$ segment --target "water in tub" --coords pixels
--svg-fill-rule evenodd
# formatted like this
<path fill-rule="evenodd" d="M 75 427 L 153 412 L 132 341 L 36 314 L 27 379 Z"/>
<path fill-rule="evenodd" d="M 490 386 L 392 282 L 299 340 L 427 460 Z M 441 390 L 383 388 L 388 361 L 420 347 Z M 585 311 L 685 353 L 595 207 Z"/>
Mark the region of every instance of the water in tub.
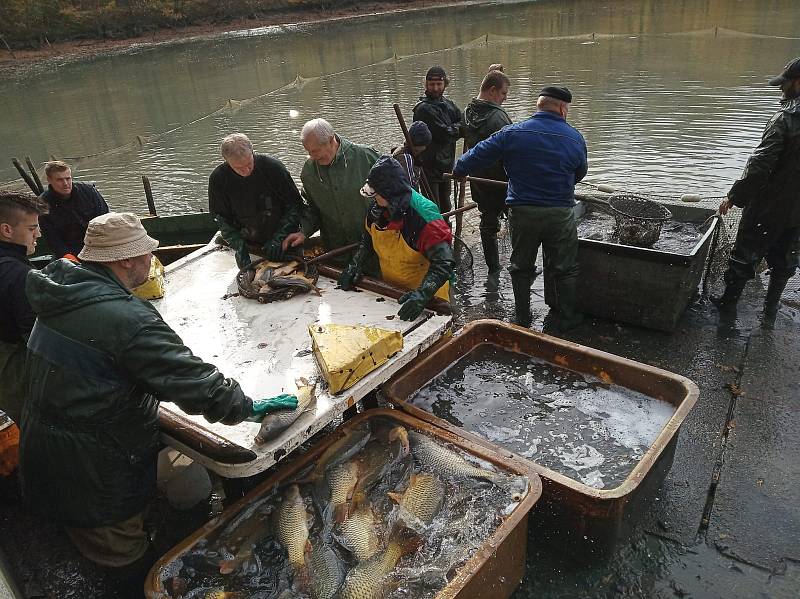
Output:
<path fill-rule="evenodd" d="M 540 360 L 491 345 L 481 345 L 440 374 L 410 400 L 412 404 L 529 459 L 594 488 L 613 488 L 622 483 L 652 444 L 674 412 L 671 404 L 613 384 L 608 384 L 597 378 L 570 371 Z"/>
<path fill-rule="evenodd" d="M 400 426 L 393 420 L 375 417 L 343 443 L 354 450 L 327 451 L 307 469 L 254 502 L 217 531 L 211 533 L 165 567 L 161 575 L 166 597 L 251 597 L 283 599 L 293 597 L 320 599 L 433 597 L 445 587 L 458 569 L 487 541 L 528 492 L 528 479 L 501 472 L 490 464 L 418 431 Z"/>

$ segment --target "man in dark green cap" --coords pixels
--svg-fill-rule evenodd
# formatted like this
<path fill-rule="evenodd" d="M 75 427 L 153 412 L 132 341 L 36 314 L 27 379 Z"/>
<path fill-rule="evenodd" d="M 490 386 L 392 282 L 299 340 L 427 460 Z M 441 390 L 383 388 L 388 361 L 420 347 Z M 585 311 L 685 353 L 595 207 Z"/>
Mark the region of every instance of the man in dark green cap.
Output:
<path fill-rule="evenodd" d="M 501 159 L 509 179 L 506 201 L 508 207 L 512 246 L 509 270 L 511 274 L 515 303 L 515 323 L 528 328 L 531 324 L 530 290 L 535 274 L 535 264 L 539 246 L 543 246 L 546 299 L 551 310 L 545 321 L 545 331 L 564 332 L 577 326 L 583 318 L 576 310 L 577 254 L 578 240 L 574 212 L 574 184 L 583 179 L 588 169 L 587 150 L 583 136 L 566 122 L 573 95 L 566 87 L 548 86 L 541 91 L 537 101 L 537 112 L 529 119 L 507 127 L 478 144 L 459 159 L 454 170 L 454 177 L 464 177 Z"/>
<path fill-rule="evenodd" d="M 723 295 L 710 300 L 721 309 L 734 308 L 748 280 L 755 278 L 755 268 L 765 257 L 770 268 L 770 278 L 764 306 L 764 324 L 771 325 L 777 315 L 781 295 L 789 280 L 796 272 L 800 247 L 800 145 L 800 58 L 796 58 L 787 64 L 781 74 L 769 81 L 770 85 L 780 87 L 782 94 L 780 109 L 768 122 L 759 145 L 748 160 L 741 178 L 735 182 L 719 209 L 724 216 L 734 205 L 743 209 L 735 243 L 724 278 L 726 286 Z"/>

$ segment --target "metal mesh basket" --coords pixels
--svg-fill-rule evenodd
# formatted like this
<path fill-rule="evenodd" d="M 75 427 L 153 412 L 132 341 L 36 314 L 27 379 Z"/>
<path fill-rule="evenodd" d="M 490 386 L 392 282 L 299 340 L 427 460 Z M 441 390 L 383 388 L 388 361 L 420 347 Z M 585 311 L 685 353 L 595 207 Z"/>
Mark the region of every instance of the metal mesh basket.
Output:
<path fill-rule="evenodd" d="M 619 243 L 641 247 L 651 247 L 659 238 L 663 224 L 672 218 L 672 214 L 664 205 L 642 197 L 629 194 L 618 194 L 612 196 L 608 203 L 616 222 L 614 237 Z"/>

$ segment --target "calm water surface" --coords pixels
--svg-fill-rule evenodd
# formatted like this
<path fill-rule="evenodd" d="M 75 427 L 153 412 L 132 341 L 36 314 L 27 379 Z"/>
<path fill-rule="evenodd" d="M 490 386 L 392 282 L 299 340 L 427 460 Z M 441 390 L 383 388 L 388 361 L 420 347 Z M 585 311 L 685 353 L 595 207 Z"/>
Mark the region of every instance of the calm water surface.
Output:
<path fill-rule="evenodd" d="M 622 0 L 614 2 L 574 1 L 495 4 L 312 25 L 270 28 L 254 32 L 137 48 L 125 53 L 61 64 L 57 60 L 0 78 L 0 137 L 3 141 L 0 182 L 17 177 L 9 158 L 28 154 L 38 163 L 51 155 L 75 159 L 77 178 L 95 181 L 115 209 L 145 210 L 140 175 L 150 176 L 162 214 L 206 209 L 207 176 L 218 161 L 218 143 L 225 134 L 238 130 L 249 134 L 259 150 L 279 156 L 297 177 L 305 156 L 297 135 L 304 121 L 321 115 L 331 121 L 342 135 L 385 151 L 401 138 L 391 105 L 398 101 L 409 117 L 427 67 L 440 62 L 451 77 L 450 95 L 462 109 L 476 92 L 487 65 L 502 61 L 514 82 L 506 108 L 515 121 L 531 115 L 538 90 L 545 84 L 564 83 L 576 94 L 570 120 L 588 138 L 591 180 L 667 194 L 690 192 L 719 196 L 734 181 L 776 104 L 776 93 L 764 83 L 791 57 L 800 55 L 800 5 L 794 0 L 754 2 Z"/>

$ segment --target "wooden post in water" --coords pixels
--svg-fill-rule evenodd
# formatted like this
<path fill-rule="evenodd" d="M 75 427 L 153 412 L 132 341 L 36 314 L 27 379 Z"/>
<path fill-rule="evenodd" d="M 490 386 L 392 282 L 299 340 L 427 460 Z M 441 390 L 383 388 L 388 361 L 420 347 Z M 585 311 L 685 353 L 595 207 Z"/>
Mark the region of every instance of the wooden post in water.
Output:
<path fill-rule="evenodd" d="M 34 166 L 30 157 L 26 155 L 25 160 L 27 165 L 31 173 L 33 179 L 37 186 L 39 190 L 38 194 L 40 195 L 44 192 L 44 188 L 42 183 Z"/>
<path fill-rule="evenodd" d="M 33 192 L 34 194 L 39 195 L 38 189 L 35 183 L 30 176 L 25 170 L 19 161 L 16 157 L 12 158 L 12 162 L 15 167 L 19 173 L 21 177 Z"/>
<path fill-rule="evenodd" d="M 150 182 L 148 177 L 143 175 L 142 180 L 146 197 L 149 213 L 152 216 L 157 216 L 157 213 L 155 205 L 151 187 Z"/>

